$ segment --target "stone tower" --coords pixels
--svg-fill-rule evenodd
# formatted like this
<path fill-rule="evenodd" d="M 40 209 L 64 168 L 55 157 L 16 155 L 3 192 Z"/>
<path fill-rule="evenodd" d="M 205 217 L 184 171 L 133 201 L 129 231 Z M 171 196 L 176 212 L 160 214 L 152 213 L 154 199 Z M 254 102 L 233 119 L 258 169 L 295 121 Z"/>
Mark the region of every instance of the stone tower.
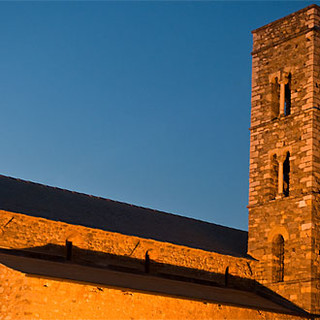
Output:
<path fill-rule="evenodd" d="M 252 74 L 252 101 L 251 124 L 249 198 L 249 234 L 248 253 L 260 262 L 256 277 L 259 282 L 310 312 L 320 313 L 320 137 L 320 7 L 312 5 L 306 8 L 253 31 Z"/>

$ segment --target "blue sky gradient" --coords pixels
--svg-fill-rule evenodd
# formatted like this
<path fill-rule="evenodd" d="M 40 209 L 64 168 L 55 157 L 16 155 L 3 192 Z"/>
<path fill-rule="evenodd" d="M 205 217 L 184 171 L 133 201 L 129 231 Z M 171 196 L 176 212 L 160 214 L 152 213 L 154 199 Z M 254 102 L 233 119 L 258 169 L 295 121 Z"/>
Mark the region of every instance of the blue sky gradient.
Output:
<path fill-rule="evenodd" d="M 252 47 L 251 30 L 307 6 L 312 2 L 238 2 L 0 2 L 0 9 L 0 98 L 1 120 L 0 133 L 2 174 L 179 214 L 233 227 L 247 229 L 247 214 L 250 110 L 251 62 L 250 52 Z"/>

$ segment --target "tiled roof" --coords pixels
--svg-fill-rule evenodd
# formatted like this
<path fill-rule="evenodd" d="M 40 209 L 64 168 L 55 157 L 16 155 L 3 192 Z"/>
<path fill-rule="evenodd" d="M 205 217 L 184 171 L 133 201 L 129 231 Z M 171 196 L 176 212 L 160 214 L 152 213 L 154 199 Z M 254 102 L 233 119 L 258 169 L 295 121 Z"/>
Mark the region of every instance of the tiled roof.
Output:
<path fill-rule="evenodd" d="M 177 215 L 106 199 L 26 181 L 0 175 L 0 210 L 4 210 L 52 220 L 65 222 L 71 224 L 80 225 L 92 228 L 96 228 L 108 231 L 166 242 L 240 257 L 245 257 L 247 249 L 247 232 Z"/>

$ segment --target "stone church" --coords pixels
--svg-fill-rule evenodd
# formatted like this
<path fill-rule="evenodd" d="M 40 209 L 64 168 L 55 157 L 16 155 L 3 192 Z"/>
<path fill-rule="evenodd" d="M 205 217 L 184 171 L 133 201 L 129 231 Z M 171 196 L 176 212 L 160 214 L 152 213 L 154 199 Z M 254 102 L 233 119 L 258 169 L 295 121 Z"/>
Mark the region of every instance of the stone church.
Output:
<path fill-rule="evenodd" d="M 320 7 L 313 5 L 253 31 L 252 72 L 252 99 L 250 157 L 249 210 L 249 233 L 234 229 L 167 213 L 4 176 L 0 176 L 0 319 L 188 319 L 314 319 L 320 317 L 320 77 Z"/>

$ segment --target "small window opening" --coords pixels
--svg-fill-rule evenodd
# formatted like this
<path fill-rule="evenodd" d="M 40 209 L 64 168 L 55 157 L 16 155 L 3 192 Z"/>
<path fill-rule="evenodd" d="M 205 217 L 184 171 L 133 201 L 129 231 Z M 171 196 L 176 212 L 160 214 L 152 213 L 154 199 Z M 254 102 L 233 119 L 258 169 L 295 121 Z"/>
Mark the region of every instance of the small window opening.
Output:
<path fill-rule="evenodd" d="M 66 243 L 66 260 L 71 260 L 72 256 L 72 242 L 67 240 Z"/>
<path fill-rule="evenodd" d="M 284 239 L 282 235 L 278 235 L 274 238 L 272 247 L 273 253 L 273 281 L 276 282 L 283 282 L 284 280 Z"/>
<path fill-rule="evenodd" d="M 288 82 L 285 86 L 285 98 L 284 115 L 286 116 L 291 114 L 291 74 L 289 74 L 288 78 Z"/>
<path fill-rule="evenodd" d="M 227 267 L 225 271 L 225 286 L 228 286 L 229 278 L 229 267 Z"/>
<path fill-rule="evenodd" d="M 150 257 L 148 253 L 148 250 L 145 255 L 145 271 L 146 273 L 150 273 Z"/>
<path fill-rule="evenodd" d="M 271 161 L 271 189 L 270 196 L 271 200 L 274 200 L 276 198 L 278 191 L 278 177 L 279 165 L 276 154 L 274 154 Z"/>
<path fill-rule="evenodd" d="M 280 85 L 277 77 L 276 77 L 273 82 L 272 85 L 272 103 L 271 118 L 273 119 L 278 117 L 279 116 L 280 108 Z"/>
<path fill-rule="evenodd" d="M 291 153 L 287 152 L 286 158 L 283 164 L 283 193 L 285 197 L 287 197 L 289 196 L 290 176 L 290 154 Z"/>

